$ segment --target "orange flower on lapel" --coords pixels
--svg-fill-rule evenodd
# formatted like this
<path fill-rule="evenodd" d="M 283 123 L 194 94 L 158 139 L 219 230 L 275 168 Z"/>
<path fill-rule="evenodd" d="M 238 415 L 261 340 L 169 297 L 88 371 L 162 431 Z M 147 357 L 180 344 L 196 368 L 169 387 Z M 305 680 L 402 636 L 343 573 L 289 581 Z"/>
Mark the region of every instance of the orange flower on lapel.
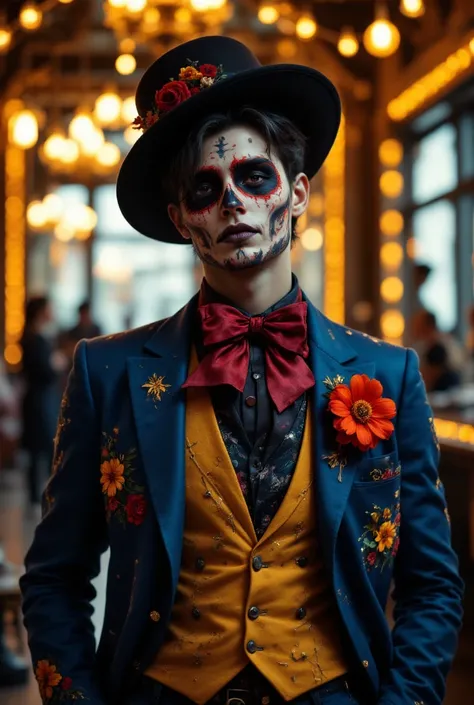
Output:
<path fill-rule="evenodd" d="M 394 430 L 394 426 L 390 419 L 396 417 L 396 406 L 392 399 L 382 397 L 383 389 L 382 384 L 376 379 L 370 379 L 366 374 L 357 374 L 352 376 L 349 385 L 337 384 L 329 395 L 329 410 L 336 417 L 333 422 L 333 427 L 338 431 L 337 442 L 342 445 L 351 444 L 363 452 L 376 447 L 379 441 L 389 439 Z"/>

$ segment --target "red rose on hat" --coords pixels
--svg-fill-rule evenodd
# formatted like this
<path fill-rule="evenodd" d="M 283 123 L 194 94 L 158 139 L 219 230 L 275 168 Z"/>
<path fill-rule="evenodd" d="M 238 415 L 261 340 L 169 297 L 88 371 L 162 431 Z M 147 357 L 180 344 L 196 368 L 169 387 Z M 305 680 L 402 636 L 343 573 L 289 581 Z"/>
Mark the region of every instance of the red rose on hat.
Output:
<path fill-rule="evenodd" d="M 199 71 L 201 72 L 204 77 L 215 78 L 217 74 L 217 68 L 215 65 L 209 64 L 204 64 L 199 67 Z"/>
<path fill-rule="evenodd" d="M 126 506 L 127 521 L 138 526 L 142 524 L 145 517 L 146 507 L 146 500 L 144 496 L 139 494 L 128 495 Z"/>
<path fill-rule="evenodd" d="M 62 680 L 61 684 L 61 688 L 64 692 L 65 691 L 69 690 L 72 686 L 72 679 L 69 677 L 64 677 Z"/>
<path fill-rule="evenodd" d="M 187 99 L 191 97 L 191 93 L 187 85 L 184 81 L 172 81 L 165 84 L 162 89 L 156 92 L 155 97 L 155 102 L 159 110 L 163 112 L 168 112 Z"/>

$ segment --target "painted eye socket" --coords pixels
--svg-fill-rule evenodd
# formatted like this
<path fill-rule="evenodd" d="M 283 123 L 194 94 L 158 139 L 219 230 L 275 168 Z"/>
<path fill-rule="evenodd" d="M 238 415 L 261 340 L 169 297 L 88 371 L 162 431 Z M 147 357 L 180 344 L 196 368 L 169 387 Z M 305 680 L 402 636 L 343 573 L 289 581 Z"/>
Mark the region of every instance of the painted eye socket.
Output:
<path fill-rule="evenodd" d="M 248 183 L 255 186 L 261 185 L 264 181 L 268 179 L 268 176 L 261 172 L 254 171 L 250 173 L 247 177 L 244 178 L 244 183 Z"/>
<path fill-rule="evenodd" d="M 214 186 L 209 182 L 202 182 L 195 186 L 194 195 L 199 198 L 205 197 L 209 195 L 213 192 Z"/>

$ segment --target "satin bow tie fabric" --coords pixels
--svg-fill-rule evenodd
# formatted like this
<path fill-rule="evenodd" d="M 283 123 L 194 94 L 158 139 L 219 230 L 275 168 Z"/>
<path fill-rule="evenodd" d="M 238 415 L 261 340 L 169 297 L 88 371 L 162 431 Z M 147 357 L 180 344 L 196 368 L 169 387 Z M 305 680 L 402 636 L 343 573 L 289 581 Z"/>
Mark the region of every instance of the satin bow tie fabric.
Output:
<path fill-rule="evenodd" d="M 283 307 L 265 316 L 248 316 L 232 306 L 225 304 L 211 303 L 199 307 L 198 311 L 201 319 L 203 338 L 206 354 L 195 372 L 188 378 L 183 387 L 217 386 L 223 384 L 228 384 L 243 393 L 248 372 L 250 357 L 250 338 L 255 336 L 265 348 L 266 368 L 266 379 L 269 394 L 279 413 L 296 401 L 301 395 L 315 384 L 314 376 L 305 360 L 309 355 L 307 340 L 307 303 L 298 302 Z"/>

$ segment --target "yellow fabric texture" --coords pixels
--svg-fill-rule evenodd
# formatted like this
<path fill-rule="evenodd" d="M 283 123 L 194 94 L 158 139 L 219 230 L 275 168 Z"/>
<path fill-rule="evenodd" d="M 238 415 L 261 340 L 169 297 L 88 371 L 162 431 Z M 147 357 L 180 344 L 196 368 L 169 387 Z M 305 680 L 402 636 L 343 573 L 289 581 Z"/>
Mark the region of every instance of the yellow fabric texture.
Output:
<path fill-rule="evenodd" d="M 311 412 L 308 408 L 302 443 L 294 475 L 284 499 L 263 537 L 257 539 L 248 509 L 220 432 L 207 389 L 190 388 L 187 393 L 186 424 L 186 512 L 182 563 L 178 587 L 170 624 L 165 641 L 146 674 L 202 705 L 210 699 L 251 661 L 287 701 L 348 671 L 339 638 L 340 628 L 334 598 L 324 571 L 316 536 L 316 506 L 313 480 Z M 253 621 L 247 614 L 252 605 L 260 609 L 259 617 Z M 250 640 L 263 649 L 251 654 L 246 647 Z M 255 570 L 253 559 L 258 556 L 264 564 L 260 570 Z M 302 619 L 300 607 L 307 612 Z"/>

